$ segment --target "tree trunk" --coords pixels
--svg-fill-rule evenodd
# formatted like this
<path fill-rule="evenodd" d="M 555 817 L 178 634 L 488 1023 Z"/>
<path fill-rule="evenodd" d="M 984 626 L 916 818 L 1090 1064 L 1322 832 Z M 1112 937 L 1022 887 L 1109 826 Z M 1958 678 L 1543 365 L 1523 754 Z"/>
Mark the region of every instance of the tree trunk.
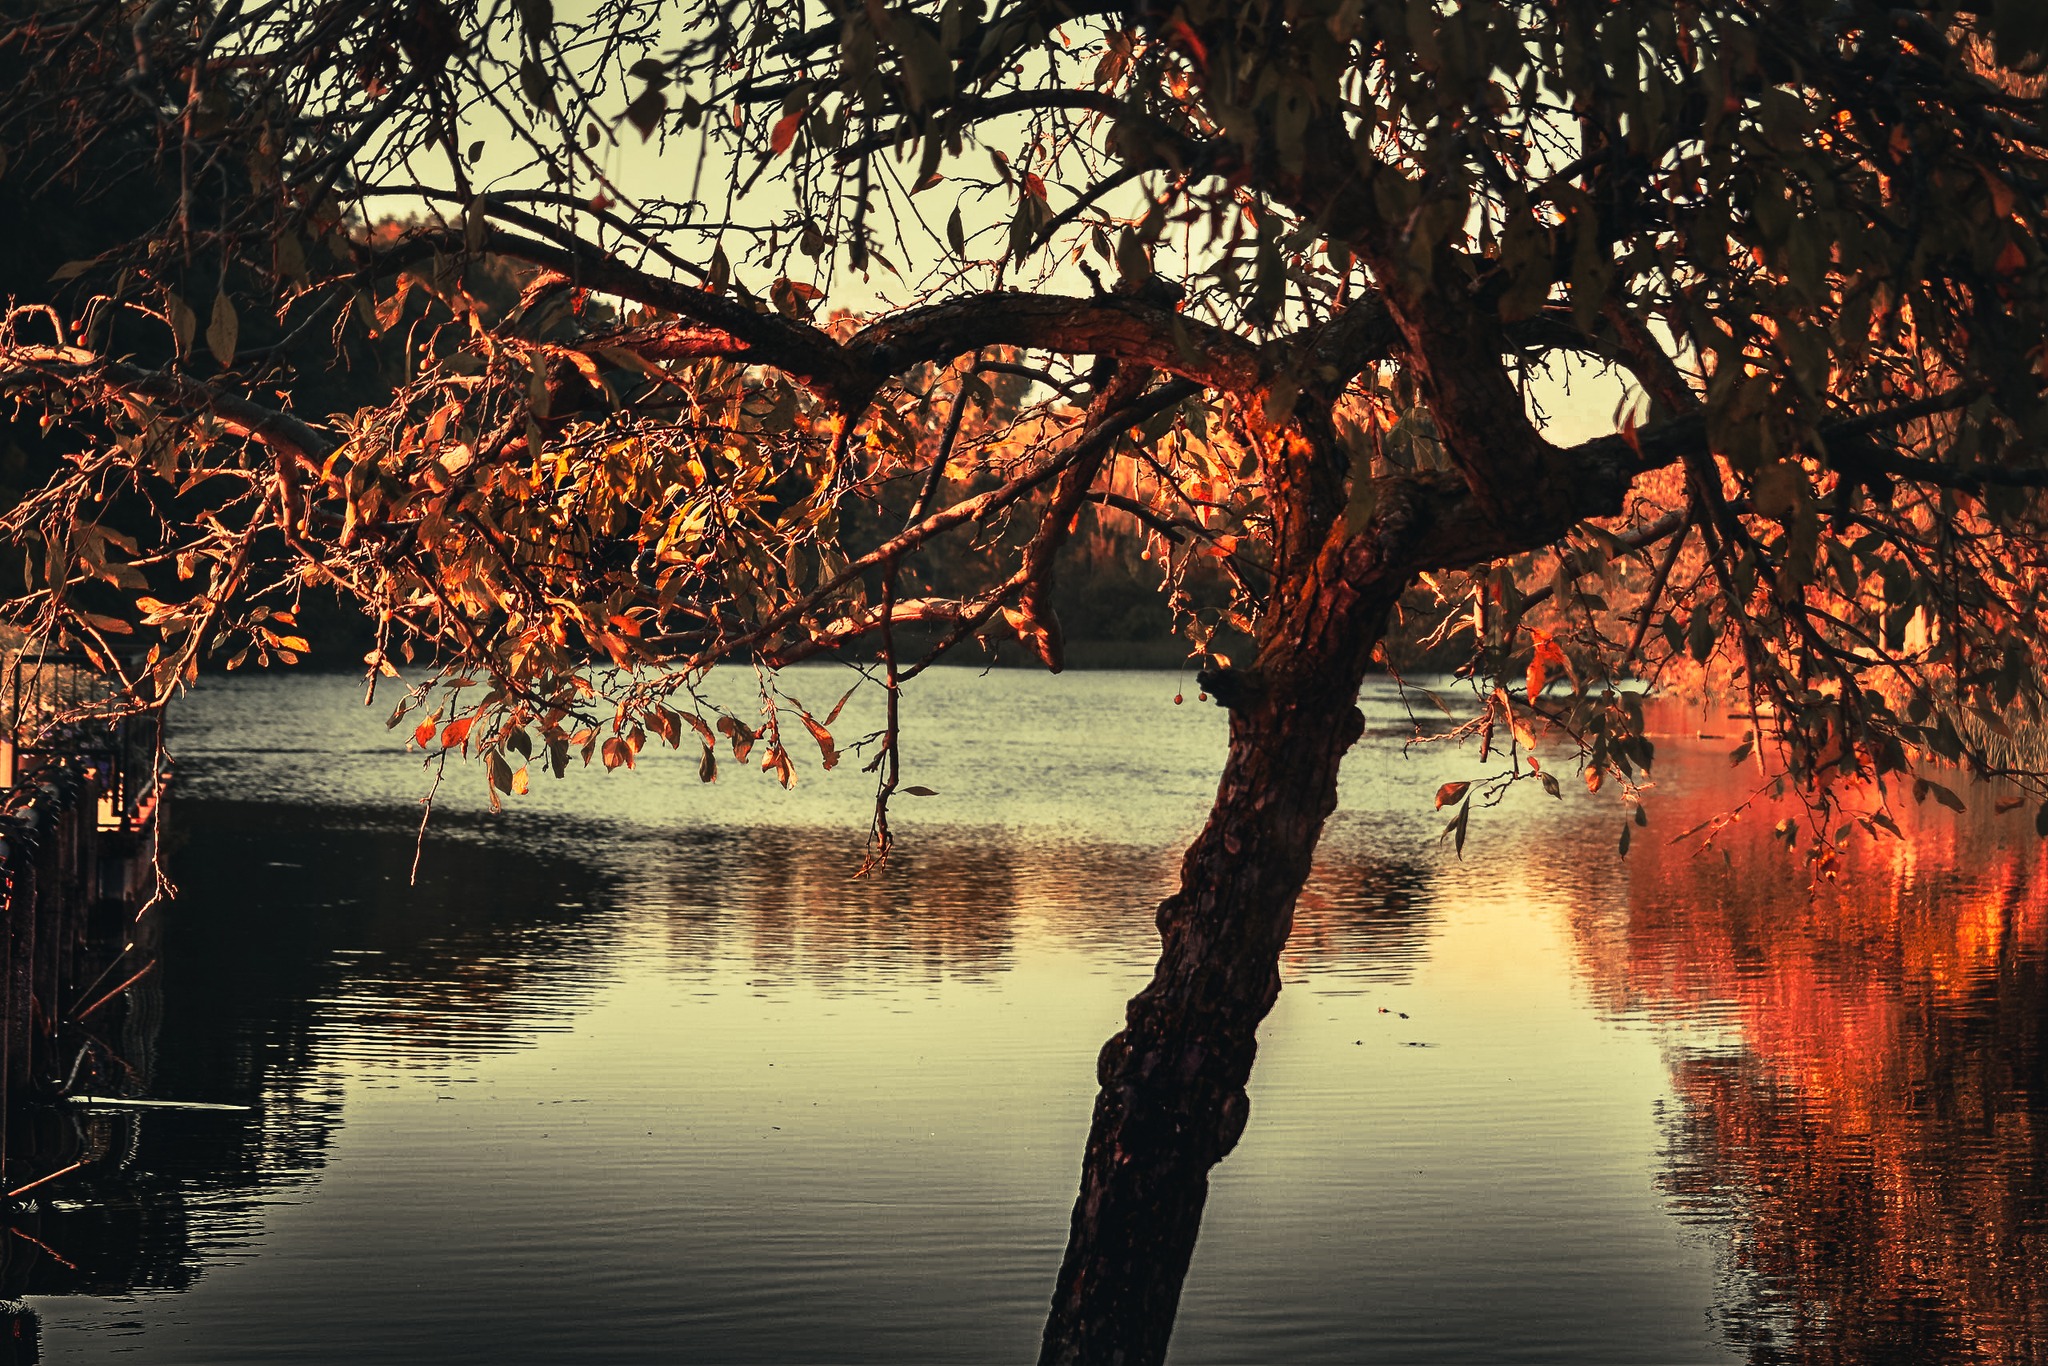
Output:
<path fill-rule="evenodd" d="M 1335 803 L 1339 763 L 1363 729 L 1356 696 L 1395 590 L 1381 584 L 1365 592 L 1338 579 L 1313 595 L 1265 647 L 1257 675 L 1233 675 L 1218 697 L 1232 706 L 1229 754 L 1209 821 L 1184 858 L 1180 888 L 1157 912 L 1164 947 L 1152 981 L 1128 1006 L 1126 1027 L 1106 1043 L 1097 1066 L 1100 1083 L 1069 1240 L 1044 1336 L 1040 1366 L 1142 1366 L 1163 1361 L 1205 1202 L 1210 1168 L 1234 1148 L 1248 1120 L 1247 1081 L 1256 1048 L 1256 1030 L 1280 993 L 1278 962 L 1321 830 Z"/>

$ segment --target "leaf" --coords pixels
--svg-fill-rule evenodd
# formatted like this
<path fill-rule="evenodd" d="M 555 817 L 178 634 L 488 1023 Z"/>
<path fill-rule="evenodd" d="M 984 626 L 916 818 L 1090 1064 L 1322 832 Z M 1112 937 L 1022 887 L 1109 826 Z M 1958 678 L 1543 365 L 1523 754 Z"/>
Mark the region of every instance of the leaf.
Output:
<path fill-rule="evenodd" d="M 2008 795 L 1997 798 L 1994 804 L 1994 809 L 1997 814 L 2005 814 L 2025 804 L 2025 798 L 2017 795 Z"/>
<path fill-rule="evenodd" d="M 835 767 L 840 757 L 832 736 L 826 726 L 818 722 L 809 712 L 799 709 L 800 719 L 819 746 L 823 768 L 828 771 Z"/>
<path fill-rule="evenodd" d="M 717 763 L 715 750 L 708 739 L 703 747 L 699 768 L 700 781 L 707 784 L 715 781 L 717 777 Z"/>
<path fill-rule="evenodd" d="M 813 285 L 780 277 L 771 285 L 770 298 L 778 312 L 793 320 L 803 321 L 813 317 L 813 302 L 823 297 L 823 291 Z"/>
<path fill-rule="evenodd" d="M 1470 800 L 1468 799 L 1460 805 L 1457 815 L 1446 824 L 1443 836 L 1453 839 L 1456 853 L 1461 858 L 1469 827 Z"/>
<path fill-rule="evenodd" d="M 788 150 L 793 143 L 807 110 L 805 106 L 799 106 L 781 117 L 772 127 L 770 137 L 770 155 L 780 155 Z"/>
<path fill-rule="evenodd" d="M 494 751 L 489 755 L 487 767 L 491 786 L 498 791 L 510 793 L 513 783 L 513 773 L 509 764 L 500 753 Z"/>
<path fill-rule="evenodd" d="M 197 332 L 197 314 L 184 299 L 173 291 L 165 291 L 165 313 L 173 332 L 178 353 L 182 355 L 189 351 Z"/>
<path fill-rule="evenodd" d="M 515 795 L 526 795 L 530 789 L 529 768 L 523 765 L 513 773 L 510 791 Z"/>
<path fill-rule="evenodd" d="M 522 92 L 530 105 L 539 110 L 550 113 L 556 112 L 557 105 L 552 83 L 545 69 L 536 57 L 530 54 L 522 60 L 517 74 Z M 651 96 L 660 101 L 660 106 L 665 107 L 665 101 L 651 89 L 633 102 L 636 106 Z M 632 118 L 632 106 L 628 106 L 628 116 Z"/>
<path fill-rule="evenodd" d="M 717 724 L 720 732 L 726 734 L 730 740 L 735 760 L 744 763 L 758 734 L 730 716 L 721 716 Z"/>
<path fill-rule="evenodd" d="M 1435 809 L 1438 810 L 1463 798 L 1471 785 L 1468 780 L 1444 783 L 1437 791 L 1435 801 Z"/>
<path fill-rule="evenodd" d="M 647 725 L 672 748 L 679 748 L 681 737 L 681 719 L 677 714 L 663 707 L 658 706 L 649 709 L 647 716 Z"/>
<path fill-rule="evenodd" d="M 1626 857 L 1630 847 L 1632 836 L 1632 826 L 1625 822 L 1619 841 L 1618 849 L 1620 857 Z"/>
<path fill-rule="evenodd" d="M 66 262 L 59 266 L 49 278 L 52 283 L 70 280 L 82 275 L 94 266 L 95 261 L 91 259 L 80 259 Z"/>
<path fill-rule="evenodd" d="M 443 749 L 453 748 L 464 743 L 477 717 L 473 715 L 452 722 L 443 730 L 440 742 Z"/>
<path fill-rule="evenodd" d="M 640 133 L 644 142 L 650 139 L 659 126 L 668 106 L 667 98 L 661 91 L 650 86 L 627 105 L 624 116 Z"/>
<path fill-rule="evenodd" d="M 1548 795 L 1561 800 L 1561 791 L 1559 781 L 1551 772 L 1539 772 L 1537 776 L 1542 786 Z"/>
<path fill-rule="evenodd" d="M 2048 802 L 2045 802 L 2037 812 L 2035 820 L 2035 827 L 2038 835 L 2044 838 L 2048 838 Z"/>
<path fill-rule="evenodd" d="M 413 735 L 414 742 L 424 749 L 433 739 L 438 726 L 436 720 L 431 717 L 418 725 Z"/>
<path fill-rule="evenodd" d="M 294 281 L 304 280 L 308 274 L 303 244 L 295 233 L 285 232 L 280 235 L 273 244 L 273 258 L 275 273 L 283 279 Z"/>
<path fill-rule="evenodd" d="M 629 768 L 634 767 L 634 756 L 631 747 L 623 737 L 614 737 L 604 741 L 602 747 L 602 762 L 606 770 L 610 771 L 622 766 Z"/>
<path fill-rule="evenodd" d="M 216 296 L 206 334 L 209 351 L 224 369 L 233 365 L 239 333 L 238 317 L 229 296 L 224 289 Z"/>
<path fill-rule="evenodd" d="M 903 793 L 911 796 L 926 797 L 938 795 L 937 790 L 921 785 L 910 785 L 899 790 Z"/>
<path fill-rule="evenodd" d="M 1531 627 L 1531 633 L 1535 648 L 1527 674 L 1526 685 L 1528 701 L 1533 705 L 1542 692 L 1548 677 L 1548 668 L 1555 666 L 1577 682 L 1569 660 L 1547 631 Z"/>
<path fill-rule="evenodd" d="M 949 217 L 946 227 L 947 241 L 956 256 L 964 258 L 966 254 L 965 236 L 960 211 L 957 204 Z"/>
<path fill-rule="evenodd" d="M 1925 780 L 1929 791 L 1940 805 L 1961 813 L 1966 809 L 1964 802 L 1954 791 L 1943 785 L 1929 780 Z"/>

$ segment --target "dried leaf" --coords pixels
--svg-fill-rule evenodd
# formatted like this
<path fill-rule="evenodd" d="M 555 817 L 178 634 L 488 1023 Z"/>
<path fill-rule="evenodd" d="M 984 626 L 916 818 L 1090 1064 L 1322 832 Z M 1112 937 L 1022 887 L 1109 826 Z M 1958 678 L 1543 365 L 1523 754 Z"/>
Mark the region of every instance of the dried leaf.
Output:
<path fill-rule="evenodd" d="M 216 296 L 206 334 L 209 351 L 223 368 L 231 367 L 234 360 L 239 333 L 238 317 L 228 293 L 223 290 Z"/>
<path fill-rule="evenodd" d="M 1468 780 L 1444 783 L 1436 792 L 1435 809 L 1439 810 L 1462 799 L 1471 785 Z"/>
<path fill-rule="evenodd" d="M 828 729 L 807 712 L 799 709 L 800 719 L 819 746 L 823 768 L 828 771 L 835 767 L 839 759 L 839 752 Z"/>

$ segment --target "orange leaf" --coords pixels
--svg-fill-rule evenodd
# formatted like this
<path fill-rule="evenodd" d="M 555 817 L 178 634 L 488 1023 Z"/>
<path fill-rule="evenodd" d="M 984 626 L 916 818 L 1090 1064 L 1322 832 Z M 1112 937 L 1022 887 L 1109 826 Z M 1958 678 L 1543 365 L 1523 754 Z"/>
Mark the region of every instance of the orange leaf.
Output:
<path fill-rule="evenodd" d="M 441 744 L 444 749 L 453 748 L 464 743 L 476 718 L 471 716 L 450 723 L 444 730 L 441 737 Z"/>
<path fill-rule="evenodd" d="M 801 106 L 786 114 L 772 126 L 770 138 L 770 147 L 771 155 L 779 155 L 785 152 L 792 144 L 807 109 Z"/>
<path fill-rule="evenodd" d="M 821 752 L 822 767 L 828 771 L 835 767 L 840 756 L 834 741 L 826 726 L 822 725 L 808 711 L 800 711 L 800 718 L 818 745 Z"/>
<path fill-rule="evenodd" d="M 1440 810 L 1445 806 L 1459 801 L 1471 786 L 1469 780 L 1445 783 L 1438 790 L 1436 796 L 1435 809 Z"/>
<path fill-rule="evenodd" d="M 423 748 L 431 742 L 437 729 L 437 724 L 434 719 L 430 718 L 417 727 L 413 737 L 415 743 Z"/>
<path fill-rule="evenodd" d="M 1032 198 L 1042 201 L 1046 200 L 1047 194 L 1046 188 L 1041 178 L 1037 174 L 1026 171 L 1023 176 L 1023 186 L 1025 194 Z"/>

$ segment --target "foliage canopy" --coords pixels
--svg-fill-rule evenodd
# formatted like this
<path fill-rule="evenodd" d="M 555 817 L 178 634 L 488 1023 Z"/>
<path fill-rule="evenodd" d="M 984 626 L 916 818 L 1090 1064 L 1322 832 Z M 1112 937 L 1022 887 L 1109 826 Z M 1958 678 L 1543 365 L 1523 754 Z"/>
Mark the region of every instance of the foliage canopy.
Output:
<path fill-rule="evenodd" d="M 480 747 L 503 787 L 530 754 L 627 762 L 648 735 L 717 741 L 692 685 L 719 658 L 779 663 L 873 636 L 898 680 L 965 638 L 1014 635 L 1056 669 L 1063 647 L 1045 592 L 1078 514 L 1126 520 L 1159 549 L 1171 605 L 1198 651 L 1234 625 L 1280 670 L 1320 570 L 1402 586 L 1435 642 L 1469 629 L 1479 731 L 1527 739 L 1548 720 L 1580 740 L 1588 783 L 1634 777 L 1651 755 L 1615 678 L 1715 660 L 1744 683 L 1794 782 L 1833 805 L 1832 778 L 1907 772 L 1924 751 L 1991 770 L 2023 767 L 1999 738 L 2040 713 L 2044 263 L 2038 16 L 2033 6 L 1290 0 L 1286 3 L 734 4 L 385 4 L 156 2 L 131 14 L 103 3 L 12 5 L 5 34 L 7 173 L 30 214 L 68 214 L 92 248 L 9 316 L 4 383 L 74 435 L 51 479 L 6 519 L 30 554 L 19 619 L 102 653 L 146 642 L 136 693 L 161 699 L 210 653 L 290 659 L 304 649 L 290 615 L 303 586 L 335 584 L 379 621 L 381 653 L 417 649 L 486 687 L 439 705 L 416 693 L 421 743 Z M 379 337 L 399 376 L 334 418 L 289 411 L 326 338 Z M 1628 385 L 1608 435 L 1555 445 L 1533 409 L 1558 364 L 1612 368 Z M 784 708 L 769 687 L 762 716 L 715 722 L 788 780 Z M 919 555 L 942 538 L 973 538 L 983 573 L 928 591 Z"/>

